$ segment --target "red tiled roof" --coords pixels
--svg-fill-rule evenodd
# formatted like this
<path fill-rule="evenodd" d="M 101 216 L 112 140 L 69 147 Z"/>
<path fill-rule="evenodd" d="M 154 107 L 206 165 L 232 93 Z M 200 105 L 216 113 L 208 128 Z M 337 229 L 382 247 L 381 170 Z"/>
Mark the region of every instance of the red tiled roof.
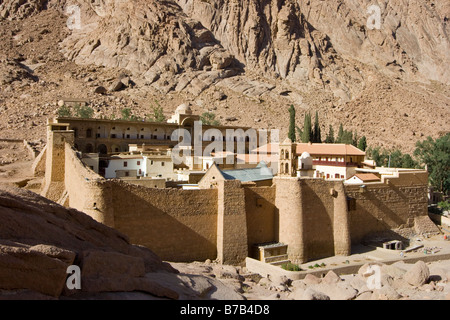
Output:
<path fill-rule="evenodd" d="M 320 155 L 339 155 L 346 156 L 344 155 L 353 156 L 364 156 L 365 152 L 357 148 L 352 145 L 345 144 L 341 144 L 311 143 L 297 143 L 297 147 L 296 151 L 297 155 L 301 155 L 305 151 L 309 153 L 311 156 Z M 279 144 L 267 144 L 256 149 L 252 150 L 252 153 L 260 153 L 258 154 L 267 153 L 278 153 L 279 148 Z"/>
<path fill-rule="evenodd" d="M 365 152 L 357 148 L 352 145 L 344 144 L 328 144 L 322 143 L 324 144 L 315 143 L 311 144 L 305 143 L 298 143 L 297 146 L 296 153 L 299 155 L 306 151 L 311 155 L 338 155 L 359 156 L 357 155 L 364 156 Z"/>
<path fill-rule="evenodd" d="M 375 181 L 380 181 L 381 179 L 376 175 L 372 173 L 361 173 L 353 175 L 355 176 L 364 182 Z"/>

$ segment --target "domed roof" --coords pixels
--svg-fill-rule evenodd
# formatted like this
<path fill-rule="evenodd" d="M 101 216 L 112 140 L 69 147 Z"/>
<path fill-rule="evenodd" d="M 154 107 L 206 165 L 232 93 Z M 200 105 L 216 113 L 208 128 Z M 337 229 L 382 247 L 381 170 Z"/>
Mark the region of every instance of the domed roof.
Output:
<path fill-rule="evenodd" d="M 192 114 L 192 111 L 189 105 L 185 103 L 183 104 L 182 104 L 177 107 L 175 112 L 178 114 Z"/>
<path fill-rule="evenodd" d="M 309 158 L 312 156 L 307 152 L 306 151 L 302 153 L 301 157 L 302 159 Z"/>

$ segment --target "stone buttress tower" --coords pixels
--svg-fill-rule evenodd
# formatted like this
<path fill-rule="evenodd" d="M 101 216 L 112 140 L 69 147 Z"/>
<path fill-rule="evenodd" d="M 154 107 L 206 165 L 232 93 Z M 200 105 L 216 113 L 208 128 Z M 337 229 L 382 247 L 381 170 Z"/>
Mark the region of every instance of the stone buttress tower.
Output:
<path fill-rule="evenodd" d="M 65 144 L 66 142 L 73 146 L 74 140 L 74 131 L 69 129 L 69 124 L 48 122 L 47 135 L 47 141 L 45 165 L 45 175 L 43 188 L 40 194 L 51 200 L 58 202 L 61 198 L 65 189 L 64 181 L 65 179 Z"/>

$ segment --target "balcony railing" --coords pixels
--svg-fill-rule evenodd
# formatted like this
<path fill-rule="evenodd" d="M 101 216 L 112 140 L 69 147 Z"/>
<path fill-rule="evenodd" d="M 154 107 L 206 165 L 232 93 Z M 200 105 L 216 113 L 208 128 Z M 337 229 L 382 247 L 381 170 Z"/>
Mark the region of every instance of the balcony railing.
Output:
<path fill-rule="evenodd" d="M 358 167 L 358 164 L 353 162 L 349 162 L 331 161 L 327 161 L 313 160 L 313 165 L 321 165 L 328 166 L 347 167 Z"/>

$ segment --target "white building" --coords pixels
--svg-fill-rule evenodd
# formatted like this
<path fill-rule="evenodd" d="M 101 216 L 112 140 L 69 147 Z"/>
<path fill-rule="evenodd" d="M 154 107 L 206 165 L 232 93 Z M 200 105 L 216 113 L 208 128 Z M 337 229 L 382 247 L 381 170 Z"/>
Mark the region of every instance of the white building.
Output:
<path fill-rule="evenodd" d="M 105 170 L 105 178 L 110 179 L 114 178 L 129 177 L 146 177 L 146 165 L 145 163 L 147 159 L 143 156 L 129 155 L 117 155 L 119 156 L 114 156 L 108 159 L 108 166 Z"/>
<path fill-rule="evenodd" d="M 108 159 L 108 166 L 105 170 L 105 178 L 109 179 L 127 177 L 150 177 L 157 178 L 176 179 L 176 173 L 174 173 L 174 165 L 170 154 L 161 154 L 157 155 L 121 155 L 113 156 Z"/>
<path fill-rule="evenodd" d="M 345 181 L 345 184 L 348 184 L 357 185 L 372 182 L 380 182 L 381 180 L 381 178 L 375 174 L 373 173 L 357 173 L 350 178 Z"/>

